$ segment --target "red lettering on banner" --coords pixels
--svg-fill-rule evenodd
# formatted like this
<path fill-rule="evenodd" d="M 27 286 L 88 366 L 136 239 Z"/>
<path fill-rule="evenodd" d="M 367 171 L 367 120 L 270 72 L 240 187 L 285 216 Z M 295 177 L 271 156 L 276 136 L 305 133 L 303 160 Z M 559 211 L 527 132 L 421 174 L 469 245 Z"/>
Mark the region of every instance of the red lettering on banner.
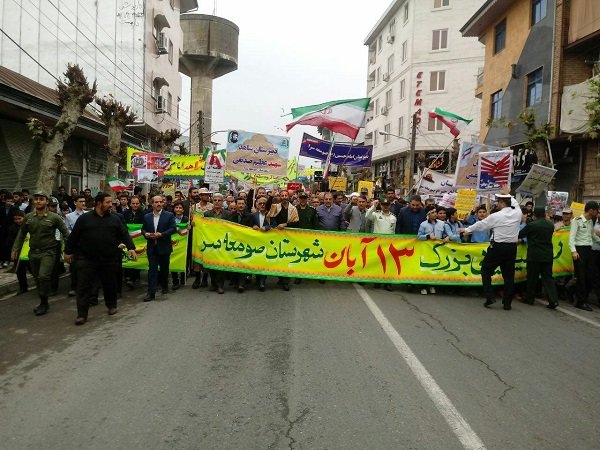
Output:
<path fill-rule="evenodd" d="M 407 256 L 411 257 L 414 253 L 414 247 L 410 249 L 406 248 L 400 250 L 400 249 L 395 248 L 393 244 L 390 244 L 389 251 L 393 258 L 395 263 L 398 275 L 402 274 L 401 273 L 401 265 L 400 258 L 403 256 Z"/>

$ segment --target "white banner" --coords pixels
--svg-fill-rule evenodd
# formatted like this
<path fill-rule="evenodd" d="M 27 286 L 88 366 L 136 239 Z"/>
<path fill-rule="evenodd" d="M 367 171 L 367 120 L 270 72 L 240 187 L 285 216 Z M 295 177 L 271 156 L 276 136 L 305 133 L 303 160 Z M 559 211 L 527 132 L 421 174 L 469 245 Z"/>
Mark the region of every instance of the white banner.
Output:
<path fill-rule="evenodd" d="M 205 166 L 204 183 L 214 183 L 219 184 L 224 182 L 224 177 L 226 162 L 226 157 L 227 153 L 226 150 L 212 150 L 206 149 L 204 154 Z"/>
<path fill-rule="evenodd" d="M 418 194 L 428 194 L 432 196 L 440 196 L 448 192 L 453 192 L 456 190 L 454 186 L 454 177 L 426 168 L 424 171 L 418 190 Z"/>

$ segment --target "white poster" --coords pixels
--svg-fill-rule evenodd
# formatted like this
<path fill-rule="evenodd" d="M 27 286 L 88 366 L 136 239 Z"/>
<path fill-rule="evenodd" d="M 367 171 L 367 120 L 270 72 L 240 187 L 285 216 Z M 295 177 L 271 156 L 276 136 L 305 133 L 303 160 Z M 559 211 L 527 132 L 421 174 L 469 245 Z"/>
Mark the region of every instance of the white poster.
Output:
<path fill-rule="evenodd" d="M 512 170 L 512 149 L 492 152 L 479 152 L 477 184 L 477 191 L 495 192 L 500 191 L 506 186 L 510 186 Z"/>
<path fill-rule="evenodd" d="M 533 164 L 528 174 L 516 191 L 524 194 L 528 194 L 535 197 L 547 190 L 548 186 L 558 170 L 537 164 Z"/>
<path fill-rule="evenodd" d="M 456 190 L 454 186 L 454 177 L 426 168 L 424 171 L 419 187 L 418 192 L 420 194 L 428 194 L 432 196 L 440 196 L 447 192 L 453 192 Z"/>

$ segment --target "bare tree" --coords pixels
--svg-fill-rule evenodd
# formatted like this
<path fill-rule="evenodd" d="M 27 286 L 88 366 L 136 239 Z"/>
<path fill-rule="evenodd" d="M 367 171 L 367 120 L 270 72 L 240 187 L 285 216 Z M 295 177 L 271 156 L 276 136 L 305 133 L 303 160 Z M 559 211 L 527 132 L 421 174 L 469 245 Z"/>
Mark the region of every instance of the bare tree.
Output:
<path fill-rule="evenodd" d="M 57 80 L 57 89 L 61 110 L 61 114 L 57 122 L 51 127 L 46 126 L 42 121 L 34 118 L 29 118 L 27 125 L 35 140 L 40 141 L 40 170 L 36 184 L 36 190 L 42 190 L 50 193 L 55 183 L 57 174 L 63 169 L 64 158 L 63 151 L 64 145 L 71 135 L 86 106 L 92 101 L 97 90 L 96 82 L 90 87 L 82 69 L 77 65 L 68 64 L 64 76 L 64 80 Z"/>
<path fill-rule="evenodd" d="M 159 151 L 163 153 L 168 153 L 175 141 L 181 137 L 181 133 L 178 129 L 172 128 L 174 129 L 169 129 L 163 132 L 159 132 L 157 140 Z"/>
<path fill-rule="evenodd" d="M 121 143 L 124 130 L 126 126 L 132 124 L 136 119 L 136 115 L 131 111 L 129 107 L 116 100 L 111 96 L 101 98 L 96 96 L 95 100 L 101 109 L 100 118 L 108 128 L 108 143 L 107 147 L 108 153 L 108 157 L 106 173 L 106 177 L 117 177 L 118 173 L 117 166 L 124 158 L 124 150 Z"/>

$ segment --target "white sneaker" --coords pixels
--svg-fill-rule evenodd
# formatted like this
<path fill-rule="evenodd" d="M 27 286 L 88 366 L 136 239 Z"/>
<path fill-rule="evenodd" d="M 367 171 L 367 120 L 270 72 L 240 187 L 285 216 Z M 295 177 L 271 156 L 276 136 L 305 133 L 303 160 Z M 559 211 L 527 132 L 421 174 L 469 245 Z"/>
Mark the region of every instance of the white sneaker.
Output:
<path fill-rule="evenodd" d="M 435 286 L 434 288 L 433 286 L 429 288 L 429 293 L 432 294 L 436 294 L 436 291 Z"/>
<path fill-rule="evenodd" d="M 427 295 L 428 293 L 426 289 L 424 288 L 422 289 L 421 289 L 420 293 L 423 295 Z"/>
<path fill-rule="evenodd" d="M 2 267 L 8 267 L 9 263 L 8 265 L 8 262 L 3 262 L 2 265 Z"/>

